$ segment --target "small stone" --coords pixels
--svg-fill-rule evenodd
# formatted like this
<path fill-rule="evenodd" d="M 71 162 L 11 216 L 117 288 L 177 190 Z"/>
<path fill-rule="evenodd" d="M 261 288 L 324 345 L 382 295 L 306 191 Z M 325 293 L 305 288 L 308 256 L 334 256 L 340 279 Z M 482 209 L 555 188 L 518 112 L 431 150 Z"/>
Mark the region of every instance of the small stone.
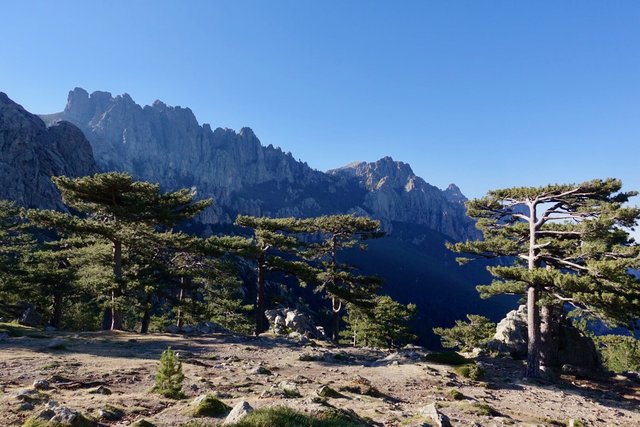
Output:
<path fill-rule="evenodd" d="M 271 371 L 268 369 L 262 366 L 257 366 L 257 367 L 251 370 L 250 373 L 258 375 L 271 375 Z"/>
<path fill-rule="evenodd" d="M 97 394 L 108 395 L 112 394 L 112 391 L 108 388 L 104 386 L 101 385 L 99 386 L 88 390 L 89 395 L 90 394 Z"/>
<path fill-rule="evenodd" d="M 52 423 L 57 423 L 65 425 L 73 425 L 73 423 L 79 416 L 78 412 L 65 407 L 57 407 L 53 409 L 54 415 L 49 421 Z"/>
<path fill-rule="evenodd" d="M 34 408 L 34 407 L 33 403 L 27 402 L 25 402 L 20 405 L 19 409 L 23 411 L 33 410 Z"/>
<path fill-rule="evenodd" d="M 47 390 L 51 388 L 49 381 L 42 379 L 38 380 L 35 380 L 33 383 L 33 388 L 37 390 Z"/>
<path fill-rule="evenodd" d="M 122 419 L 124 416 L 124 412 L 120 409 L 109 406 L 99 409 L 97 412 L 98 418 L 103 419 L 110 421 L 116 421 Z"/>

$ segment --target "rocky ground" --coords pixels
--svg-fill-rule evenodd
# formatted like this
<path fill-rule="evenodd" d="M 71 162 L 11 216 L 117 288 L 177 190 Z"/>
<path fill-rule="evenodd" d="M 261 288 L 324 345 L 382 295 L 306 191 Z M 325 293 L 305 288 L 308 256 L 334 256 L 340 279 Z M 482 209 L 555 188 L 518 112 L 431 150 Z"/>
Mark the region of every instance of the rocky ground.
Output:
<path fill-rule="evenodd" d="M 245 399 L 255 408 L 284 405 L 308 412 L 321 411 L 330 406 L 353 412 L 373 425 L 396 426 L 418 426 L 435 424 L 424 409 L 435 403 L 439 411 L 449 417 L 452 426 L 551 425 L 569 425 L 570 420 L 578 420 L 589 426 L 640 426 L 640 383 L 630 378 L 616 377 L 597 382 L 566 376 L 557 384 L 532 383 L 522 380 L 522 363 L 506 358 L 494 359 L 481 357 L 476 361 L 487 371 L 483 381 L 473 381 L 460 376 L 449 366 L 424 362 L 423 357 L 427 352 L 417 347 L 394 352 L 375 349 L 337 348 L 311 342 L 301 343 L 273 337 L 250 338 L 221 334 L 194 337 L 168 334 L 142 335 L 131 333 L 100 332 L 75 334 L 55 333 L 0 338 L 0 426 L 19 426 L 29 417 L 41 411 L 50 400 L 99 420 L 102 425 L 125 426 L 143 417 L 158 426 L 178 426 L 194 420 L 186 414 L 192 400 L 207 393 L 214 393 L 230 406 Z M 184 388 L 188 398 L 181 400 L 166 399 L 152 392 L 154 377 L 161 352 L 168 346 L 180 353 L 186 378 Z M 198 425 L 219 425 L 224 418 L 201 418 Z M 115 408 L 122 412 L 112 418 L 108 413 Z"/>

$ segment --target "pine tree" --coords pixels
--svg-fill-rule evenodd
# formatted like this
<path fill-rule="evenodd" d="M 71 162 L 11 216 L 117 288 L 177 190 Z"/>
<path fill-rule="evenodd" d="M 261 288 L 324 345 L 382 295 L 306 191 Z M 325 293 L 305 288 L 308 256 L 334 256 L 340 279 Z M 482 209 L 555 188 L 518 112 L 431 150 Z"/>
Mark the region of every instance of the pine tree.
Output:
<path fill-rule="evenodd" d="M 60 190 L 64 203 L 86 215 L 82 217 L 76 217 L 64 213 L 51 211 L 40 211 L 32 212 L 31 217 L 39 224 L 65 231 L 101 237 L 111 242 L 113 254 L 112 268 L 114 281 L 111 291 L 110 329 L 122 329 L 122 314 L 118 307 L 121 303 L 125 288 L 123 272 L 123 246 L 130 248 L 140 244 L 144 238 L 150 238 L 156 232 L 170 229 L 181 221 L 193 217 L 211 204 L 211 199 L 194 201 L 191 192 L 187 189 L 166 193 L 161 192 L 159 185 L 134 180 L 129 174 L 113 172 L 78 178 L 54 177 L 53 181 Z"/>
<path fill-rule="evenodd" d="M 0 200 L 0 300 L 4 300 L 4 302 L 15 302 L 21 298 L 21 295 L 24 290 L 24 283 L 20 278 L 24 273 L 21 263 L 25 255 L 31 251 L 36 247 L 36 243 L 29 229 L 29 225 L 23 216 L 20 209 L 13 202 L 5 200 Z"/>
<path fill-rule="evenodd" d="M 345 321 L 347 327 L 342 336 L 350 338 L 353 346 L 384 346 L 389 348 L 400 347 L 413 341 L 417 338 L 411 331 L 410 323 L 416 313 L 416 306 L 412 304 L 402 305 L 388 296 L 384 295 L 374 297 L 374 306 L 364 310 L 357 306 L 347 303 L 347 314 Z"/>
<path fill-rule="evenodd" d="M 63 318 L 63 310 L 65 299 L 77 292 L 78 279 L 77 275 L 81 267 L 78 261 L 79 256 L 78 252 L 80 248 L 84 248 L 92 243 L 79 237 L 63 237 L 58 239 L 43 242 L 22 257 L 21 265 L 24 273 L 21 280 L 28 288 L 23 291 L 22 295 L 40 306 L 43 312 L 49 312 L 49 325 L 56 328 L 60 328 Z"/>
<path fill-rule="evenodd" d="M 163 352 L 160 361 L 160 365 L 156 374 L 154 391 L 166 397 L 177 399 L 184 397 L 184 393 L 182 391 L 182 386 L 184 379 L 184 375 L 182 371 L 182 365 L 178 357 L 174 351 L 169 348 Z"/>
<path fill-rule="evenodd" d="M 298 237 L 299 233 L 306 231 L 304 221 L 293 218 L 274 218 L 245 216 L 239 215 L 234 224 L 254 230 L 252 239 L 246 239 L 227 237 L 215 240 L 217 244 L 228 247 L 237 254 L 252 260 L 256 263 L 256 299 L 255 336 L 267 330 L 264 313 L 266 309 L 266 275 L 271 272 L 282 272 L 298 278 L 303 282 L 312 275 L 310 267 L 304 262 L 294 258 L 300 254 L 305 245 Z"/>
<path fill-rule="evenodd" d="M 341 316 L 345 302 L 363 309 L 372 309 L 375 305 L 374 297 L 382 282 L 377 277 L 355 274 L 353 266 L 339 261 L 338 256 L 340 251 L 358 246 L 362 250 L 366 249 L 365 240 L 382 237 L 384 233 L 380 231 L 380 222 L 369 218 L 352 215 L 332 215 L 306 219 L 303 224 L 303 231 L 314 234 L 320 237 L 320 241 L 310 246 L 306 251 L 305 255 L 309 260 L 318 262 L 318 272 L 316 276 L 317 290 L 325 295 L 331 302 L 332 321 L 333 327 L 332 338 L 335 343 L 339 340 Z"/>
<path fill-rule="evenodd" d="M 450 348 L 456 348 L 465 351 L 471 351 L 475 348 L 480 348 L 486 345 L 494 335 L 496 330 L 496 324 L 492 322 L 488 318 L 479 315 L 467 314 L 468 323 L 457 319 L 454 326 L 450 328 L 433 328 L 434 333 L 441 336 L 441 340 L 443 347 Z"/>
<path fill-rule="evenodd" d="M 556 367 L 558 314 L 562 304 L 570 303 L 589 310 L 610 321 L 625 324 L 640 316 L 640 284 L 629 272 L 631 268 L 637 268 L 640 248 L 630 239 L 626 229 L 635 225 L 640 217 L 640 209 L 623 206 L 635 192 L 620 192 L 621 182 L 615 178 L 568 185 L 551 185 L 537 188 L 522 187 L 491 191 L 483 198 L 467 202 L 467 215 L 477 219 L 477 227 L 483 232 L 484 240 L 449 245 L 454 250 L 478 258 L 491 258 L 500 257 L 513 265 L 488 267 L 495 279 L 490 285 L 477 287 L 482 297 L 500 294 L 526 294 L 528 315 L 528 344 L 527 377 L 540 377 L 540 364 L 552 371 Z"/>

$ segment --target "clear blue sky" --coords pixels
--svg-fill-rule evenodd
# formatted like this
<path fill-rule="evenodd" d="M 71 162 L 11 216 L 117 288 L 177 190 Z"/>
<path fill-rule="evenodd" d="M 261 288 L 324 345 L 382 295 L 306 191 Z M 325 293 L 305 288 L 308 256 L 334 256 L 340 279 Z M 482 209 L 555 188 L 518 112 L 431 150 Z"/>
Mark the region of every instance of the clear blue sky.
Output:
<path fill-rule="evenodd" d="M 74 87 L 130 94 L 138 103 L 147 104 L 158 98 L 171 105 L 190 106 L 201 123 L 230 128 L 251 127 L 265 145 L 272 143 L 321 171 L 357 160 L 372 161 L 386 155 L 410 163 L 417 174 L 441 188 L 455 181 L 469 197 L 481 196 L 490 188 L 578 181 L 611 176 L 622 178 L 627 189 L 640 189 L 640 1 L 633 1 L 371 1 L 84 1 L 3 1 L 0 7 L 0 89 L 32 112 L 47 113 L 63 110 L 68 91 Z"/>

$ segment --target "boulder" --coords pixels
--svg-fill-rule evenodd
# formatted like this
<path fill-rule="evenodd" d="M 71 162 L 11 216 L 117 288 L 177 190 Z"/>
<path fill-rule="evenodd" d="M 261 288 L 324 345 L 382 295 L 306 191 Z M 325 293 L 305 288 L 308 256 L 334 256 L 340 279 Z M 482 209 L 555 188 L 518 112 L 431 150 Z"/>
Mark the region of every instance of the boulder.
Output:
<path fill-rule="evenodd" d="M 37 390 L 47 390 L 51 388 L 49 381 L 42 379 L 38 379 L 40 380 L 35 380 L 33 383 L 33 388 Z"/>
<path fill-rule="evenodd" d="M 420 415 L 431 418 L 434 426 L 439 427 L 451 427 L 451 424 L 449 418 L 438 410 L 434 402 L 426 406 L 421 410 Z"/>
<path fill-rule="evenodd" d="M 317 328 L 309 316 L 297 309 L 283 308 L 279 309 L 269 310 L 265 311 L 265 316 L 269 322 L 271 328 L 277 335 L 282 335 L 293 333 L 296 340 L 301 336 L 309 338 L 315 338 L 324 339 L 324 332 Z"/>
<path fill-rule="evenodd" d="M 509 353 L 514 359 L 521 359 L 526 357 L 527 353 L 527 345 L 528 341 L 527 330 L 527 314 L 525 305 L 520 305 L 517 310 L 513 310 L 507 313 L 505 317 L 497 324 L 495 336 L 488 344 L 488 348 L 504 353 Z"/>
<path fill-rule="evenodd" d="M 222 425 L 229 425 L 234 424 L 238 422 L 245 416 L 253 411 L 253 407 L 246 401 L 243 400 L 237 403 L 225 419 Z"/>
<path fill-rule="evenodd" d="M 558 347 L 558 368 L 564 365 L 573 366 L 583 371 L 597 371 L 600 367 L 598 355 L 592 340 L 585 336 L 567 320 L 562 318 L 559 328 Z M 518 309 L 510 312 L 497 324 L 495 336 L 488 344 L 488 348 L 504 353 L 509 353 L 512 357 L 520 359 L 526 358 L 527 354 L 528 335 L 527 328 L 527 311 L 525 305 L 521 305 Z"/>

